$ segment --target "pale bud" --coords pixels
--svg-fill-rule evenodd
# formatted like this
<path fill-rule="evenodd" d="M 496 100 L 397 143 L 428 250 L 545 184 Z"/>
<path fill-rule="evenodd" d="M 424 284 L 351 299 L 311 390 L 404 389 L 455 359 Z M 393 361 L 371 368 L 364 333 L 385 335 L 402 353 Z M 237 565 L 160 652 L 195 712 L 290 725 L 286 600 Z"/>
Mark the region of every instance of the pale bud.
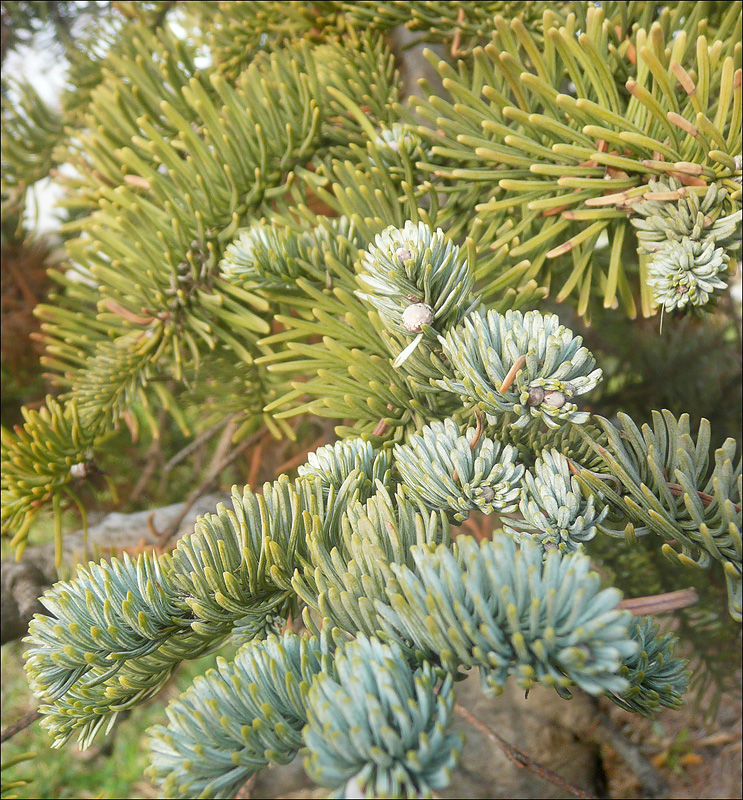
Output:
<path fill-rule="evenodd" d="M 72 465 L 69 470 L 71 477 L 78 479 L 87 477 L 89 470 L 89 464 L 86 462 L 81 462 Z"/>
<path fill-rule="evenodd" d="M 561 408 L 565 404 L 566 400 L 565 395 L 559 391 L 547 391 L 544 396 L 544 403 L 555 408 Z"/>
<path fill-rule="evenodd" d="M 529 389 L 528 404 L 529 406 L 534 407 L 540 405 L 543 401 L 545 397 L 545 393 L 543 388 L 539 387 L 533 387 Z"/>
<path fill-rule="evenodd" d="M 434 317 L 433 310 L 430 306 L 424 303 L 416 303 L 409 306 L 403 311 L 402 318 L 402 323 L 405 330 L 411 333 L 416 333 L 420 332 L 423 325 L 430 325 L 433 321 Z"/>

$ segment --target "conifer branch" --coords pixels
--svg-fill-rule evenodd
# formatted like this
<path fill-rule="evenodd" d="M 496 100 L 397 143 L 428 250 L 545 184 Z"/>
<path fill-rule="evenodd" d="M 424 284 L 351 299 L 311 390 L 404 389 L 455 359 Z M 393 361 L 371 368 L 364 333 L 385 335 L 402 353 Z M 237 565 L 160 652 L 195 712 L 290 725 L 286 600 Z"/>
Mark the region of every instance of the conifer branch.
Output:
<path fill-rule="evenodd" d="M 621 482 L 621 493 L 586 470 L 581 470 L 581 481 L 609 506 L 609 515 L 598 529 L 610 535 L 641 536 L 651 532 L 664 538 L 663 553 L 680 564 L 707 568 L 714 559 L 722 565 L 727 586 L 730 613 L 738 622 L 741 617 L 741 461 L 733 465 L 737 449 L 735 441 L 729 438 L 714 454 L 714 464 L 710 469 L 709 460 L 710 425 L 705 419 L 701 421 L 696 442 L 692 438 L 688 414 L 676 419 L 669 411 L 653 412 L 652 427 L 645 425 L 640 430 L 627 415 L 619 413 L 620 429 L 601 417 L 596 418 L 608 437 L 607 447 L 592 443 L 591 447 L 600 458 L 604 468 Z M 680 553 L 670 546 L 669 541 L 679 543 Z M 683 493 L 674 489 L 676 485 L 683 487 Z"/>
<path fill-rule="evenodd" d="M 653 197 L 653 183 L 671 176 L 685 184 L 687 194 L 706 194 L 713 184 L 733 190 L 730 196 L 715 203 L 714 217 L 734 214 L 740 207 L 740 190 L 733 182 L 734 156 L 741 151 L 740 131 L 732 116 L 741 89 L 729 38 L 724 41 L 720 59 L 711 58 L 705 36 L 692 48 L 700 18 L 698 13 L 684 19 L 676 3 L 674 17 L 680 36 L 671 48 L 664 45 L 671 32 L 662 23 L 646 17 L 646 27 L 627 28 L 628 18 L 621 21 L 628 40 L 614 45 L 615 28 L 609 20 L 614 10 L 590 7 L 564 17 L 549 10 L 542 15 L 540 30 L 530 29 L 517 16 L 508 24 L 506 14 L 494 16 L 492 41 L 473 53 L 478 68 L 473 74 L 463 60 L 457 71 L 444 62 L 434 62 L 451 99 L 432 97 L 418 103 L 418 111 L 433 125 L 417 129 L 431 155 L 425 167 L 462 194 L 476 181 L 486 199 L 474 208 L 489 230 L 503 226 L 493 248 L 504 246 L 515 280 L 552 274 L 554 259 L 563 258 L 570 273 L 557 294 L 559 300 L 576 292 L 580 314 L 588 312 L 589 285 L 605 274 L 603 306 L 610 307 L 619 297 L 632 317 L 635 312 L 627 274 L 621 262 L 621 239 L 639 200 Z M 700 263 L 701 294 L 690 302 L 703 305 L 717 284 L 709 281 L 723 266 L 722 252 L 710 263 L 705 255 L 668 246 L 668 264 L 657 266 L 655 276 L 641 269 L 643 314 L 653 311 L 649 280 L 654 280 L 660 303 L 669 293 L 656 284 L 663 274 L 679 270 L 688 277 L 677 286 L 688 286 L 694 269 L 686 266 L 688 258 Z M 594 267 L 596 245 L 602 232 L 617 242 L 607 274 Z M 686 81 L 677 87 L 680 70 L 706 76 L 703 94 Z M 721 32 L 740 27 L 740 18 L 731 13 L 719 21 Z M 533 260 L 526 273 L 515 270 L 517 260 L 525 255 Z M 564 75 L 575 88 L 561 94 L 556 88 Z M 512 214 L 518 208 L 518 219 L 504 225 L 504 213 Z M 654 94 L 645 85 L 650 78 L 660 90 Z M 631 45 L 635 62 L 625 61 Z M 719 97 L 709 91 L 712 85 L 720 88 Z M 465 105 L 471 112 L 463 117 L 459 109 Z M 602 196 L 616 197 L 607 207 Z M 547 46 L 549 58 L 540 53 Z"/>
<path fill-rule="evenodd" d="M 56 747 L 76 733 L 85 746 L 122 712 L 156 695 L 182 660 L 213 651 L 229 638 L 243 644 L 232 664 L 222 660 L 167 709 L 168 724 L 151 729 L 152 777 L 168 796 L 230 797 L 263 766 L 305 755 L 308 774 L 335 795 L 426 796 L 447 786 L 463 743 L 450 729 L 456 678 L 477 667 L 485 693 L 496 696 L 510 677 L 526 690 L 540 682 L 567 699 L 574 686 L 644 715 L 679 706 L 689 683 L 686 662 L 674 655 L 675 639 L 638 612 L 668 610 L 677 567 L 721 565 L 732 619 L 741 621 L 741 465 L 731 438 L 710 455 L 711 429 L 705 419 L 692 438 L 689 417 L 659 411 L 642 428 L 620 411 L 614 423 L 584 404 L 607 370 L 608 393 L 590 396 L 603 409 L 623 393 L 627 369 L 597 358 L 556 316 L 536 305 L 549 293 L 573 304 L 583 321 L 621 304 L 626 315 L 701 312 L 723 293 L 740 248 L 740 9 L 715 3 L 706 14 L 693 1 L 593 4 L 392 2 L 228 3 L 179 5 L 178 28 L 161 23 L 171 4 L 118 4 L 118 17 L 92 26 L 71 54 L 71 85 L 56 115 L 26 88 L 19 109 L 3 100 L 3 208 L 18 213 L 25 186 L 51 172 L 65 188 L 67 264 L 51 274 L 59 289 L 37 308 L 47 349 L 43 364 L 64 393 L 2 436 L 2 528 L 20 553 L 41 510 L 53 508 L 57 551 L 62 552 L 62 508 L 95 469 L 95 456 L 122 420 L 133 431 L 168 414 L 198 444 L 227 419 L 205 482 L 194 488 L 181 514 L 223 467 L 258 438 L 300 435 L 285 420 L 308 412 L 336 420 L 339 440 L 300 457 L 299 477 L 232 489 L 232 505 L 202 516 L 171 552 L 93 563 L 48 591 L 28 631 L 27 674 Z M 445 88 L 407 106 L 386 32 L 401 24 L 456 56 L 456 65 L 430 57 Z M 709 612 L 719 585 L 713 580 L 696 587 L 700 608 L 681 610 L 679 632 L 717 635 L 724 621 Z M 502 516 L 492 540 L 450 535 L 474 510 Z M 696 682 L 721 684 L 720 657 L 708 650 Z M 515 748 L 502 744 L 514 759 L 576 793 Z M 664 601 L 623 601 L 614 584 Z M 302 614 L 307 633 L 279 632 Z M 664 539 L 660 549 L 637 540 L 650 532 Z M 263 443 L 255 452 L 249 481 L 256 479 Z M 166 472 L 193 449 L 194 442 L 168 461 Z M 651 582 L 638 590 L 632 569 Z"/>

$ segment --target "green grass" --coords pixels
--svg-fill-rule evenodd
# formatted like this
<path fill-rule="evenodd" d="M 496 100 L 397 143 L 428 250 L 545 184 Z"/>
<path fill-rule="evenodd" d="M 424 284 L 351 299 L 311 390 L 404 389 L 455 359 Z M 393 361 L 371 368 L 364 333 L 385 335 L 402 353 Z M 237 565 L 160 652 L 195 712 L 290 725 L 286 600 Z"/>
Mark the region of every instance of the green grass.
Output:
<path fill-rule="evenodd" d="M 20 798 L 49 798 L 54 800 L 68 798 L 152 798 L 158 794 L 143 774 L 149 762 L 144 740 L 145 731 L 150 725 L 166 722 L 164 707 L 189 686 L 195 677 L 215 665 L 217 653 L 181 666 L 172 680 L 157 697 L 140 707 L 134 709 L 130 717 L 117 725 L 113 734 L 113 752 L 108 756 L 99 754 L 99 746 L 105 739 L 99 737 L 85 753 L 72 741 L 60 749 L 51 749 L 51 739 L 37 721 L 2 746 L 2 757 L 4 762 L 20 754 L 33 750 L 37 755 L 35 759 L 12 766 L 3 772 L 3 783 L 22 778 L 31 779 L 29 785 L 14 789 L 13 794 Z M 22 657 L 25 646 L 21 641 L 3 646 L 1 653 L 2 685 L 2 728 L 10 725 L 37 705 L 26 683 Z M 235 647 L 228 644 L 218 653 L 229 659 L 234 655 Z"/>

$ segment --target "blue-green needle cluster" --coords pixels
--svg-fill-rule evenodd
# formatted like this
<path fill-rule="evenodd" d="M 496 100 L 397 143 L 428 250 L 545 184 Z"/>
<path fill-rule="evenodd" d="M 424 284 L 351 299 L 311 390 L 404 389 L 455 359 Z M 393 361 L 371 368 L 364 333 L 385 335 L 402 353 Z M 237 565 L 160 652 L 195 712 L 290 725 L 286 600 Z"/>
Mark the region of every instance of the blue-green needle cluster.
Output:
<path fill-rule="evenodd" d="M 462 735 L 446 730 L 452 721 L 454 697 L 451 675 L 440 684 L 430 664 L 425 663 L 415 669 L 406 668 L 403 650 L 360 635 L 335 658 L 333 673 L 319 673 L 309 690 L 307 701 L 308 724 L 303 737 L 310 753 L 305 763 L 308 775 L 319 784 L 335 791 L 329 796 L 343 798 L 357 792 L 380 798 L 408 798 L 431 797 L 433 792 L 448 785 L 463 743 Z"/>
<path fill-rule="evenodd" d="M 465 318 L 463 323 L 440 338 L 443 351 L 453 371 L 453 377 L 445 377 L 435 382 L 440 388 L 457 394 L 465 404 L 481 408 L 493 424 L 499 423 L 519 429 L 544 425 L 555 429 L 568 422 L 579 424 L 588 421 L 588 412 L 579 411 L 575 398 L 588 392 L 596 386 L 601 378 L 601 369 L 595 369 L 595 359 L 582 344 L 582 339 L 560 324 L 557 315 L 544 315 L 536 311 L 527 312 L 509 311 L 502 315 L 494 311 L 475 311 Z"/>
<path fill-rule="evenodd" d="M 503 447 L 493 439 L 477 436 L 475 429 L 469 428 L 463 436 L 453 420 L 447 419 L 442 422 L 434 421 L 412 437 L 408 444 L 394 447 L 395 463 L 409 496 L 432 509 L 445 511 L 457 521 L 465 520 L 475 507 L 487 514 L 495 512 L 506 513 L 513 511 L 517 506 L 524 467 L 516 462 L 516 451 L 511 445 Z"/>
<path fill-rule="evenodd" d="M 592 539 L 596 534 L 597 526 L 608 513 L 608 508 L 597 509 L 594 495 L 584 496 L 577 478 L 571 474 L 568 459 L 556 450 L 544 450 L 532 469 L 526 472 L 524 478 L 524 487 L 519 508 L 523 519 L 511 520 L 503 527 L 519 541 L 529 538 L 538 541 L 543 545 L 555 547 L 564 552 L 570 552 L 580 549 L 583 543 Z"/>

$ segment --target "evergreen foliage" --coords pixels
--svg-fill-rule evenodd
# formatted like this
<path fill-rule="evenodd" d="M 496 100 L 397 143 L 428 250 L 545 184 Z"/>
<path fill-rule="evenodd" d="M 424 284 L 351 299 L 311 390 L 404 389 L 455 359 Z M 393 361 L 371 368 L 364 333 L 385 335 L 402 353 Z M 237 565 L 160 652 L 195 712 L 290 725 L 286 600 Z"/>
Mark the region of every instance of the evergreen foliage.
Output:
<path fill-rule="evenodd" d="M 334 664 L 330 659 L 335 648 L 328 638 L 301 637 L 286 633 L 279 639 L 272 634 L 262 641 L 245 643 L 231 664 L 220 658 L 218 668 L 197 679 L 192 686 L 167 708 L 168 727 L 156 726 L 150 730 L 152 759 L 150 774 L 170 797 L 208 796 L 230 798 L 252 774 L 270 763 L 289 763 L 303 746 L 302 730 L 307 721 L 307 691 L 314 678 L 321 674 L 327 677 Z M 264 692 L 270 686 L 270 695 Z"/>
<path fill-rule="evenodd" d="M 601 369 L 593 369 L 595 361 L 587 349 L 581 346 L 582 340 L 560 324 L 556 315 L 545 316 L 536 311 L 522 313 L 515 311 L 502 315 L 490 310 L 485 316 L 475 313 L 466 319 L 460 329 L 452 331 L 442 342 L 443 351 L 458 377 L 453 379 L 445 378 L 436 382 L 440 388 L 457 393 L 466 404 L 478 404 L 486 413 L 490 422 L 502 421 L 517 429 L 544 424 L 551 428 L 557 428 L 566 422 L 579 424 L 588 420 L 588 414 L 580 411 L 572 399 L 593 389 L 601 378 Z"/>
<path fill-rule="evenodd" d="M 478 545 L 472 538 L 459 538 L 456 551 L 442 546 L 429 554 L 414 550 L 415 571 L 403 566 L 391 566 L 399 585 L 394 594 L 388 590 L 390 608 L 379 609 L 386 629 L 413 642 L 416 650 L 437 661 L 448 671 L 479 666 L 485 690 L 497 695 L 510 674 L 527 690 L 537 683 L 553 686 L 561 695 L 569 697 L 568 686 L 577 685 L 589 693 L 622 692 L 627 685 L 616 673 L 620 664 L 637 650 L 628 632 L 628 616 L 614 609 L 619 597 L 612 589 L 600 590 L 600 579 L 589 571 L 588 561 L 583 555 L 563 556 L 552 550 L 544 561 L 542 548 L 529 542 L 522 545 L 518 553 L 511 539 L 505 536 Z"/>
<path fill-rule="evenodd" d="M 463 743 L 461 735 L 446 730 L 451 721 L 454 700 L 451 675 L 438 687 L 434 670 L 426 662 L 414 671 L 401 668 L 404 653 L 398 648 L 362 636 L 348 644 L 335 661 L 333 674 L 320 673 L 310 688 L 307 705 L 308 723 L 304 736 L 309 753 L 306 765 L 308 774 L 319 784 L 337 790 L 330 796 L 343 797 L 349 791 L 351 782 L 361 793 L 384 797 L 432 797 L 432 790 L 447 787 Z"/>
<path fill-rule="evenodd" d="M 664 652 L 672 638 L 670 635 L 658 636 L 658 628 L 648 617 L 633 620 L 632 638 L 639 644 L 635 657 L 627 659 L 619 672 L 628 680 L 630 687 L 619 696 L 613 695 L 612 700 L 626 710 L 639 712 L 647 716 L 660 705 L 669 708 L 677 708 L 683 703 L 682 696 L 688 682 L 688 676 L 684 671 L 685 664 L 677 660 L 667 661 Z"/>
<path fill-rule="evenodd" d="M 3 79 L 2 92 L 2 159 L 0 163 L 2 171 L 2 184 L 3 214 L 23 203 L 26 187 L 47 176 L 54 163 L 52 150 L 62 133 L 62 122 L 60 115 L 56 113 L 43 102 L 34 88 L 29 83 L 14 83 Z"/>
<path fill-rule="evenodd" d="M 677 203 L 659 200 L 647 200 L 637 205 L 632 223 L 638 230 L 639 251 L 653 257 L 648 266 L 648 283 L 654 290 L 654 300 L 669 312 L 690 304 L 696 306 L 706 305 L 715 289 L 724 289 L 728 285 L 719 275 L 729 272 L 730 256 L 726 249 L 735 244 L 740 247 L 741 210 L 726 217 L 719 217 L 727 190 L 712 183 L 703 198 L 688 192 L 673 178 L 668 184 L 651 181 L 649 197 L 677 199 Z"/>
<path fill-rule="evenodd" d="M 734 334 L 728 288 L 740 251 L 741 12 L 734 4 L 676 3 L 425 2 L 120 3 L 67 46 L 71 82 L 57 113 L 24 84 L 3 88 L 3 207 L 18 212 L 26 188 L 50 172 L 66 190 L 66 264 L 51 273 L 59 288 L 37 309 L 47 350 L 43 362 L 61 393 L 2 437 L 2 529 L 21 554 L 42 511 L 52 510 L 61 552 L 63 499 L 84 508 L 75 489 L 120 423 L 157 429 L 156 412 L 165 410 L 187 436 L 236 411 L 234 443 L 266 427 L 278 438 L 298 435 L 287 420 L 307 414 L 335 419 L 338 441 L 310 453 L 296 476 L 233 489 L 231 506 L 203 516 L 171 553 L 89 564 L 47 592 L 28 635 L 27 673 L 56 747 L 77 735 L 85 747 L 122 712 L 155 696 L 180 662 L 215 650 L 231 636 L 244 643 L 231 663 L 223 660 L 168 707 L 166 724 L 150 730 L 151 774 L 169 797 L 231 797 L 258 768 L 304 755 L 308 775 L 337 796 L 419 797 L 446 787 L 463 743 L 449 731 L 457 678 L 477 667 L 485 693 L 495 697 L 507 681 L 606 695 L 627 710 L 646 715 L 680 705 L 690 678 L 673 636 L 617 607 L 623 592 L 667 591 L 686 579 L 697 583 L 703 606 L 681 615 L 679 636 L 696 644 L 697 686 L 722 688 L 726 663 L 699 640 L 741 622 L 741 463 L 737 443 L 701 422 L 695 435 L 688 413 L 620 411 L 632 370 L 583 323 L 669 312 L 670 343 L 719 327 Z M 401 24 L 452 57 L 429 57 L 444 85 L 439 94 L 423 82 L 424 99 L 406 99 L 390 32 Z M 493 538 L 477 542 L 452 529 L 475 509 L 493 517 Z M 725 582 L 729 619 L 712 610 Z M 547 295 L 567 304 L 554 314 Z"/>
<path fill-rule="evenodd" d="M 75 499 L 74 487 L 75 479 L 83 477 L 92 459 L 95 438 L 80 420 L 76 404 L 68 403 L 64 407 L 49 396 L 45 406 L 38 411 L 22 408 L 25 421 L 23 427 L 16 426 L 15 437 L 2 428 L 2 520 L 3 530 L 15 531 L 11 543 L 21 554 L 26 545 L 28 533 L 40 505 L 51 502 L 56 510 L 55 521 L 57 552 L 61 551 L 62 532 L 59 511 L 63 495 Z"/>
<path fill-rule="evenodd" d="M 436 331 L 444 331 L 457 324 L 472 306 L 478 303 L 471 298 L 473 279 L 466 262 L 459 259 L 458 249 L 446 240 L 440 229 L 433 233 L 424 222 L 419 222 L 417 228 L 408 221 L 401 232 L 393 226 L 380 233 L 364 255 L 362 275 L 358 279 L 366 291 L 358 295 L 376 309 L 386 329 L 402 335 L 403 341 L 415 335 L 414 339 L 394 358 L 393 367 L 399 367 L 407 361 L 414 347 L 428 336 L 435 340 Z"/>
<path fill-rule="evenodd" d="M 602 418 L 597 418 L 607 434 L 607 447 L 592 445 L 616 481 L 618 491 L 602 476 L 582 469 L 581 478 L 603 497 L 611 513 L 599 529 L 610 535 L 634 537 L 652 532 L 680 546 L 680 553 L 666 540 L 662 547 L 663 553 L 681 564 L 707 568 L 713 558 L 722 565 L 727 585 L 730 613 L 736 620 L 741 621 L 741 564 L 740 505 L 731 498 L 740 498 L 742 481 L 740 456 L 736 467 L 732 464 L 738 449 L 734 440 L 728 439 L 714 454 L 714 468 L 709 470 L 710 427 L 704 419 L 695 442 L 691 436 L 688 415 L 677 420 L 668 412 L 653 412 L 653 426 L 644 425 L 641 431 L 630 418 L 620 412 L 621 430 Z"/>
<path fill-rule="evenodd" d="M 524 538 L 518 531 L 523 531 L 544 545 L 550 544 L 562 551 L 572 552 L 579 549 L 581 543 L 589 541 L 595 536 L 597 526 L 609 511 L 605 506 L 598 514 L 594 507 L 594 496 L 583 497 L 577 478 L 570 474 L 570 461 L 557 450 L 545 450 L 537 460 L 532 470 L 525 474 L 525 484 L 519 509 L 524 520 L 516 519 L 504 527 L 520 541 Z"/>
<path fill-rule="evenodd" d="M 8 779 L 2 775 L 2 783 L 0 786 L 0 797 L 5 798 L 13 798 L 18 796 L 10 793 L 32 782 L 30 778 L 20 778 Z M 0 769 L 3 773 L 20 763 L 34 759 L 37 753 L 27 752 L 8 758 L 4 758 Z"/>
<path fill-rule="evenodd" d="M 740 195 L 735 157 L 740 154 L 740 15 L 729 5 L 714 34 L 719 44 L 710 45 L 705 22 L 700 21 L 699 11 L 685 18 L 676 4 L 648 26 L 634 26 L 628 17 L 633 13 L 652 14 L 648 4 L 617 4 L 606 9 L 583 4 L 580 21 L 569 4 L 545 10 L 540 24 L 530 30 L 519 17 L 494 16 L 492 41 L 473 51 L 472 62 L 461 60 L 456 69 L 441 60 L 436 65 L 451 100 L 433 96 L 418 104 L 418 110 L 433 127 L 418 129 L 433 154 L 445 162 L 426 167 L 449 182 L 451 192 L 468 192 L 464 185 L 475 181 L 480 189 L 476 208 L 492 249 L 508 245 L 508 265 L 525 255 L 532 260 L 527 272 L 513 274 L 519 279 L 541 275 L 557 283 L 557 300 L 576 294 L 580 315 L 588 313 L 591 295 L 598 295 L 609 308 L 620 298 L 630 316 L 637 312 L 630 286 L 639 284 L 642 314 L 649 315 L 654 309 L 647 279 L 648 258 L 640 254 L 639 270 L 629 272 L 621 255 L 635 203 L 653 196 L 650 180 L 675 176 L 689 192 L 705 195 L 712 181 L 730 190 L 715 213 L 734 214 Z M 604 232 L 613 246 L 608 268 L 595 263 L 595 247 Z M 608 20 L 618 11 L 623 24 L 614 27 Z"/>
<path fill-rule="evenodd" d="M 446 419 L 443 423 L 435 421 L 429 426 L 424 427 L 421 434 L 412 436 L 409 445 L 395 447 L 395 462 L 404 483 L 412 497 L 423 502 L 430 508 L 451 512 L 457 522 L 467 518 L 470 510 L 477 508 L 487 514 L 495 512 L 506 513 L 516 509 L 524 467 L 515 463 L 516 454 L 512 445 L 502 449 L 498 442 L 486 437 L 478 440 L 475 429 L 468 429 L 463 437 L 452 419 Z"/>

